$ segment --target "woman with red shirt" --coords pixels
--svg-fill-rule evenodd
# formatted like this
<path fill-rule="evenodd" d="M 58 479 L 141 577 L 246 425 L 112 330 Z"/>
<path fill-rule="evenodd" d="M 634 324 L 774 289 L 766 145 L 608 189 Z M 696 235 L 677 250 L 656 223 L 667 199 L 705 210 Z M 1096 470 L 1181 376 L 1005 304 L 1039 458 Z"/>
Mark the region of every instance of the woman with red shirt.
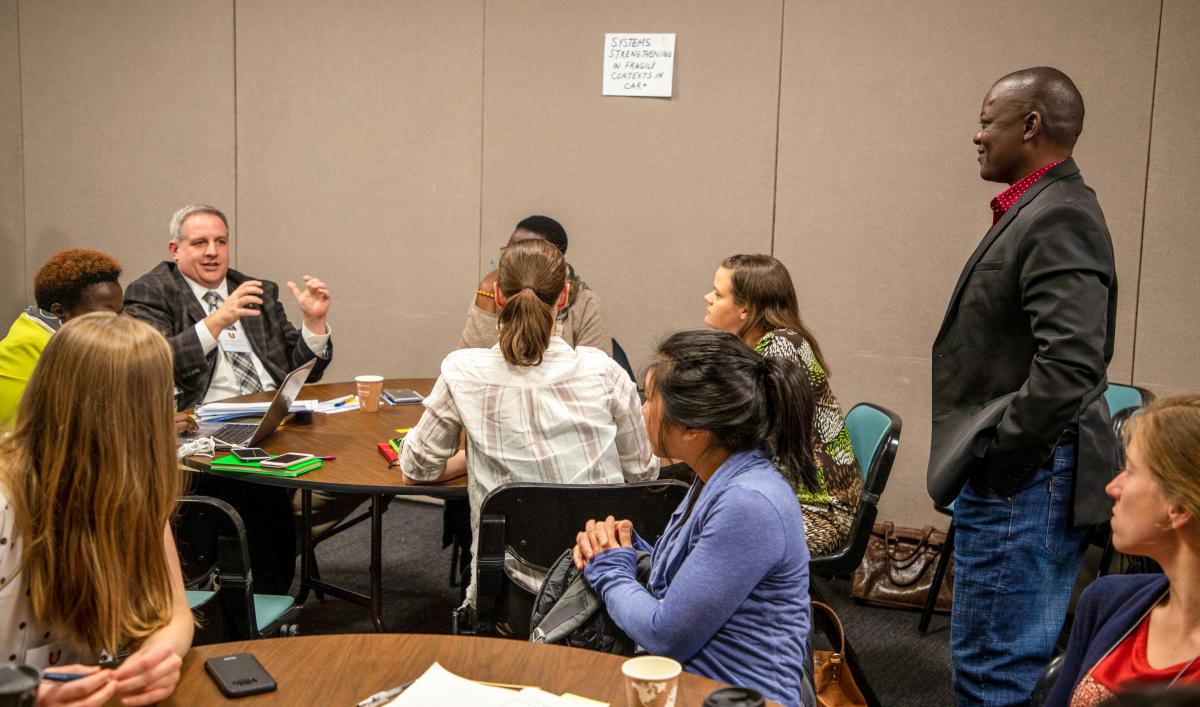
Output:
<path fill-rule="evenodd" d="M 1128 575 L 1103 577 L 1088 587 L 1081 596 L 1060 678 L 1046 704 L 1092 707 L 1135 685 L 1150 683 L 1162 685 L 1200 683 L 1200 394 L 1162 398 L 1128 421 L 1125 429 L 1126 461 L 1124 468 L 1108 485 L 1106 491 L 1115 501 L 1111 523 L 1113 546 L 1122 553 L 1150 557 L 1163 567 L 1163 575 Z"/>

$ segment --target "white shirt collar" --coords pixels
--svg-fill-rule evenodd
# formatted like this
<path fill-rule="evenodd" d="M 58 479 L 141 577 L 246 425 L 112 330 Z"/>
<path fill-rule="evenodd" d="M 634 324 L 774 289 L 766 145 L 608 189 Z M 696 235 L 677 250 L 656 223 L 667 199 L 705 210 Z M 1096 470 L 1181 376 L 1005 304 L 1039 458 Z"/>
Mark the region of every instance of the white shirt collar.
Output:
<path fill-rule="evenodd" d="M 194 295 L 199 301 L 207 306 L 204 297 L 209 291 L 215 291 L 221 296 L 222 300 L 226 299 L 228 295 L 227 278 L 223 278 L 217 287 L 209 288 L 194 281 L 184 274 L 183 278 L 190 288 Z"/>

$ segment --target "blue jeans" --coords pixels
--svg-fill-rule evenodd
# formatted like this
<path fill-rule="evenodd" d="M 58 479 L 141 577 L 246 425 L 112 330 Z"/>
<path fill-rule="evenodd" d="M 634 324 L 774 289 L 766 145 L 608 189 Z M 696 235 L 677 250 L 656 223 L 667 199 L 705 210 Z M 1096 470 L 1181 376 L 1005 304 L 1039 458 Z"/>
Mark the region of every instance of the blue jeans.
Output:
<path fill-rule="evenodd" d="M 1075 579 L 1086 545 L 1089 527 L 1073 528 L 1069 525 L 1075 457 L 1074 443 L 1058 446 L 1048 468 L 1039 469 L 1022 490 L 1006 498 L 989 489 L 978 490 L 968 481 L 955 502 L 954 522 L 956 527 L 953 605 L 950 642 L 956 695 L 959 705 L 1027 705 L 1040 673 L 1050 659 L 1063 624 Z"/>

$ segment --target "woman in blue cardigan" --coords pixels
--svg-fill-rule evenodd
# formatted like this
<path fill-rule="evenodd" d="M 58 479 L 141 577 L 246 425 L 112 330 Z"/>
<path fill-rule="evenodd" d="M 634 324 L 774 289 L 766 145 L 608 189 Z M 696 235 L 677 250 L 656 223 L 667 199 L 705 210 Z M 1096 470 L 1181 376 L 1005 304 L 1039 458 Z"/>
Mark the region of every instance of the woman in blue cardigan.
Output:
<path fill-rule="evenodd" d="M 710 331 L 676 333 L 661 344 L 647 375 L 644 415 L 654 454 L 684 460 L 696 473 L 696 481 L 654 548 L 636 535 L 629 521 L 590 521 L 577 538 L 575 561 L 602 599 L 611 618 L 645 651 L 678 659 L 688 671 L 728 683 L 753 688 L 786 705 L 800 705 L 802 675 L 808 663 L 807 638 L 811 622 L 808 592 L 808 552 L 801 509 L 789 481 L 771 460 L 773 453 L 784 468 L 810 482 L 816 473 L 811 454 L 812 402 L 803 371 L 791 360 L 760 357 L 732 334 Z M 652 566 L 648 589 L 636 580 L 635 550 L 652 551 Z"/>
<path fill-rule="evenodd" d="M 1113 546 L 1122 553 L 1151 557 L 1163 568 L 1163 574 L 1105 576 L 1089 586 L 1079 599 L 1066 656 L 1057 682 L 1046 703 L 1050 705 L 1093 707 L 1134 684 L 1178 685 L 1200 683 L 1200 394 L 1159 399 L 1129 421 L 1125 428 L 1126 460 L 1124 468 L 1106 489 L 1115 502 L 1111 523 Z"/>

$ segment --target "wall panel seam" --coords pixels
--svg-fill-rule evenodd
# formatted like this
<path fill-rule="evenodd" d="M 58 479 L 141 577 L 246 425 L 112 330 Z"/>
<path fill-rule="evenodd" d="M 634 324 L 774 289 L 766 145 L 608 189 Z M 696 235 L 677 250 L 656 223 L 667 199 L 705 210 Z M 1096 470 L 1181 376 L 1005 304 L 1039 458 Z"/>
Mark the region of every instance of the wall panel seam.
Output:
<path fill-rule="evenodd" d="M 233 145 L 232 155 L 233 163 L 233 220 L 240 227 L 239 193 L 238 175 L 239 171 L 238 164 L 238 69 L 237 0 L 231 0 L 232 62 Z M 240 237 L 231 239 L 234 245 L 234 261 L 240 268 Z"/>
<path fill-rule="evenodd" d="M 32 276 L 29 260 L 29 242 L 27 217 L 28 207 L 28 193 L 26 181 L 27 174 L 25 159 L 26 149 L 24 129 L 23 59 L 21 45 L 21 1 L 17 0 L 16 5 L 17 73 L 18 121 L 18 141 L 20 145 L 20 177 L 21 189 L 20 206 L 21 210 L 20 223 L 21 232 L 20 236 L 22 273 L 21 304 L 23 309 L 28 299 Z"/>
<path fill-rule="evenodd" d="M 776 112 L 772 202 L 772 206 L 769 253 L 773 256 L 775 255 L 775 238 L 777 219 L 777 210 L 779 198 L 779 179 L 782 87 L 784 52 L 784 44 L 786 28 L 786 8 L 787 0 L 781 0 L 779 56 L 777 76 Z"/>
<path fill-rule="evenodd" d="M 1142 272 L 1144 261 L 1144 251 L 1146 235 L 1146 224 L 1148 208 L 1148 192 L 1150 169 L 1152 156 L 1153 132 L 1157 92 L 1157 78 L 1160 60 L 1163 23 L 1164 0 L 1160 0 L 1153 76 L 1151 88 L 1150 112 L 1148 129 L 1145 170 L 1143 185 L 1142 213 L 1137 266 L 1137 281 L 1135 286 L 1132 346 L 1129 379 L 1132 384 L 1136 381 L 1136 371 L 1138 340 L 1137 336 L 1140 313 L 1140 292 L 1142 284 Z"/>
<path fill-rule="evenodd" d="M 481 49 L 480 76 L 480 107 L 479 168 L 478 217 L 477 252 L 476 258 L 477 268 L 476 280 L 481 280 L 483 276 L 482 264 L 483 238 L 483 223 L 484 215 L 483 211 L 484 195 L 485 163 L 485 150 L 484 146 L 486 123 L 486 61 L 487 39 L 487 14 L 488 4 L 487 0 L 482 0 Z"/>

